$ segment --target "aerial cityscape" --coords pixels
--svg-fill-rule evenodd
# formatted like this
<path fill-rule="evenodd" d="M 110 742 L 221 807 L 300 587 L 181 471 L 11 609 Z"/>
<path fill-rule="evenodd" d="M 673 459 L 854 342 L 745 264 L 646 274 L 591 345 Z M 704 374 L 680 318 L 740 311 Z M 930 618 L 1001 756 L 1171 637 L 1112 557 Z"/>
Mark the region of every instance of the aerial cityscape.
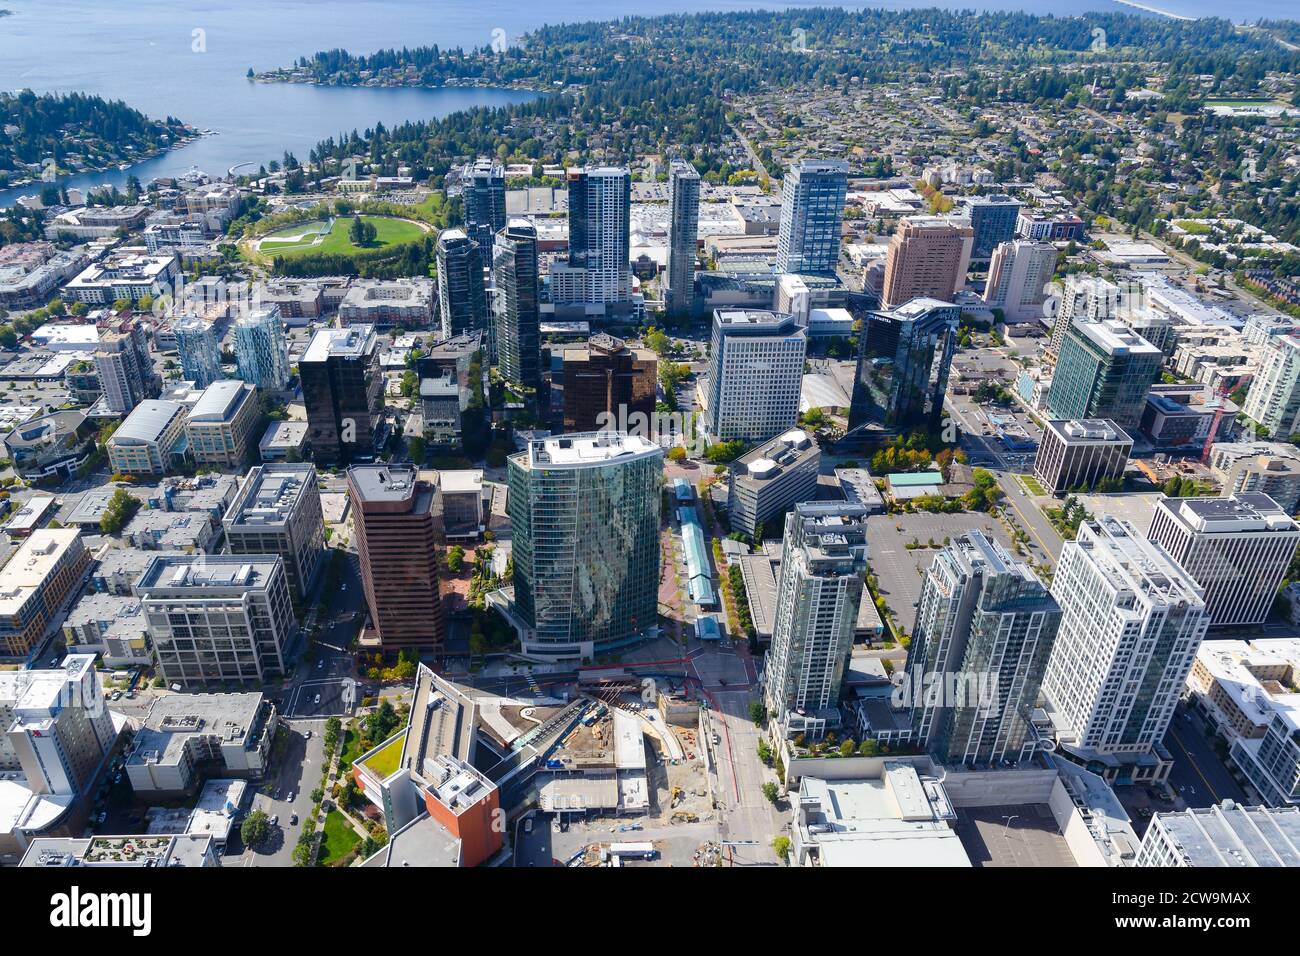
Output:
<path fill-rule="evenodd" d="M 206 108 L 208 80 L 169 69 L 143 94 L 137 82 L 0 65 L 0 867 L 99 868 L 1076 868 L 1132 869 L 1300 867 L 1300 20 L 1248 8 L 1232 16 L 1103 0 L 1050 10 L 912 8 L 689 12 L 538 10 L 535 22 L 403 29 L 387 0 L 358 35 L 329 24 L 245 52 L 227 29 L 173 3 L 162 26 L 226 88 L 267 110 L 257 137 L 287 131 L 274 150 Z M 47 18 L 93 16 L 17 1 L 0 13 L 0 55 L 49 37 L 48 58 L 86 56 L 75 24 L 62 51 Z M 106 27 L 104 56 L 151 56 L 117 44 L 133 27 Z M 1216 912 L 1215 927 L 1250 927 L 1246 910 Z M 411 112 L 352 119 L 380 101 Z M 67 924 L 90 926 L 73 887 Z"/>

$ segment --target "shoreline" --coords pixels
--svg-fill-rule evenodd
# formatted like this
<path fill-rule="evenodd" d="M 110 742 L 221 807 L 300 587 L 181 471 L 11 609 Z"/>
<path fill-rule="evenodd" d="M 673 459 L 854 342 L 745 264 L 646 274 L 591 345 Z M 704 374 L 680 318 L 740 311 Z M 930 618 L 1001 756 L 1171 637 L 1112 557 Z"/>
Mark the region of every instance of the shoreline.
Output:
<path fill-rule="evenodd" d="M 96 168 L 60 171 L 52 184 L 57 185 L 78 176 L 91 176 L 105 173 L 126 172 L 138 165 L 186 146 L 204 138 L 204 134 L 196 129 L 192 129 L 186 135 L 167 146 L 133 158 L 127 161 Z M 0 192 L 33 188 L 38 191 L 32 195 L 39 197 L 40 191 L 48 183 L 40 178 L 12 182 L 1 188 Z M 127 166 L 127 170 L 122 169 L 123 164 Z"/>
<path fill-rule="evenodd" d="M 517 81 L 508 83 L 494 82 L 481 82 L 472 77 L 465 82 L 448 82 L 435 86 L 396 82 L 333 83 L 287 71 L 268 71 L 249 78 L 249 82 L 272 84 L 291 84 L 317 87 L 324 89 L 336 88 L 343 89 L 393 89 L 454 90 L 516 90 L 541 96 L 556 91 L 543 89 Z"/>
<path fill-rule="evenodd" d="M 1115 0 L 1116 3 L 1137 9 L 1142 11 L 1176 20 L 1187 22 L 1193 22 L 1200 18 L 1175 13 L 1135 0 Z"/>

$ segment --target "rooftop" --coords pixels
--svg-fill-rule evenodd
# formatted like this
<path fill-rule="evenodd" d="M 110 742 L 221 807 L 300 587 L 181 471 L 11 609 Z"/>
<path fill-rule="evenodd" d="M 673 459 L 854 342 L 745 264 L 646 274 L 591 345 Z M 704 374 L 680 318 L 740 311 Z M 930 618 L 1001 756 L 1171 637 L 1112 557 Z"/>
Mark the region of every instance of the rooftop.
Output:
<path fill-rule="evenodd" d="M 1083 419 L 1081 420 L 1051 420 L 1046 423 L 1046 428 L 1053 432 L 1062 442 L 1072 445 L 1079 445 L 1095 443 L 1132 443 L 1132 438 L 1110 419 Z"/>
<path fill-rule="evenodd" d="M 179 403 L 149 399 L 136 406 L 113 434 L 110 441 L 116 444 L 146 444 L 158 441 L 162 436 L 171 422 L 185 413 L 185 406 Z"/>
<path fill-rule="evenodd" d="M 256 390 L 255 386 L 238 379 L 222 379 L 212 383 L 204 390 L 188 416 L 189 422 L 227 422 L 232 420 L 245 401 L 252 399 Z"/>
<path fill-rule="evenodd" d="M 306 491 L 316 486 L 316 473 L 314 465 L 307 463 L 264 465 L 253 468 L 246 477 L 237 496 L 223 519 L 227 526 L 265 526 L 282 524 L 287 521 Z"/>
<path fill-rule="evenodd" d="M 199 591 L 238 593 L 266 586 L 274 570 L 283 560 L 277 555 L 211 555 L 201 554 L 197 556 L 157 556 L 148 565 L 135 586 L 143 598 L 155 596 L 154 592 Z"/>
<path fill-rule="evenodd" d="M 1156 506 L 1174 519 L 1185 530 L 1201 534 L 1279 531 L 1300 533 L 1300 527 L 1268 495 L 1260 493 L 1243 493 L 1224 498 L 1199 497 L 1195 498 L 1162 498 Z"/>
<path fill-rule="evenodd" d="M 376 340 L 374 326 L 366 324 L 357 324 L 344 329 L 322 329 L 315 333 L 302 357 L 300 362 L 323 362 L 332 357 L 343 358 L 360 358 L 368 354 L 373 350 Z"/>
<path fill-rule="evenodd" d="M 526 456 L 528 468 L 573 468 L 603 464 L 619 459 L 632 460 L 654 456 L 662 458 L 663 450 L 657 444 L 645 438 L 620 432 L 604 431 L 572 434 L 532 440 L 523 454 L 513 457 L 518 461 Z"/>
<path fill-rule="evenodd" d="M 1226 800 L 1217 806 L 1156 814 L 1151 827 L 1161 826 L 1174 842 L 1187 865 L 1209 867 L 1300 867 L 1300 808 L 1244 807 Z"/>
<path fill-rule="evenodd" d="M 79 544 L 79 530 L 75 528 L 41 529 L 33 531 L 0 571 L 0 616 L 16 615 L 28 600 L 43 586 L 67 550 Z"/>

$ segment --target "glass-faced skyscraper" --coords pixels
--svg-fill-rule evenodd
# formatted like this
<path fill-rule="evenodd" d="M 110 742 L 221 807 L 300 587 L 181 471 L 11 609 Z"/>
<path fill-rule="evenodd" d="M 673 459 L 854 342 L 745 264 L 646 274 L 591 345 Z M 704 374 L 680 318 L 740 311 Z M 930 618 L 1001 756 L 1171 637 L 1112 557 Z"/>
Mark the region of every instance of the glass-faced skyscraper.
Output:
<path fill-rule="evenodd" d="M 941 762 L 981 766 L 1026 758 L 1035 750 L 1028 723 L 1060 622 L 1060 609 L 1032 570 L 978 530 L 962 535 L 935 556 L 923 584 L 908 662 L 905 701 L 911 712 L 914 742 L 925 747 Z"/>
<path fill-rule="evenodd" d="M 693 304 L 694 282 L 694 268 L 696 261 L 698 230 L 700 177 L 693 165 L 677 159 L 671 163 L 669 176 L 670 194 L 670 212 L 668 238 L 668 255 L 666 275 L 666 306 L 669 314 L 681 316 L 689 315 Z"/>
<path fill-rule="evenodd" d="M 509 512 L 513 543 L 515 610 L 525 629 L 521 637 L 523 651 L 577 659 L 644 637 L 658 626 L 659 532 L 664 451 L 648 439 L 612 431 L 558 436 L 531 441 L 526 450 L 508 459 Z"/>
<path fill-rule="evenodd" d="M 274 303 L 268 307 L 254 309 L 234 324 L 234 344 L 240 378 L 262 389 L 280 390 L 286 387 L 290 376 L 286 336 L 279 306 Z"/>
<path fill-rule="evenodd" d="M 527 219 L 513 218 L 495 237 L 493 262 L 497 353 L 502 376 L 508 381 L 529 388 L 537 389 L 541 387 L 540 324 L 538 281 L 537 238 L 535 227 Z"/>
<path fill-rule="evenodd" d="M 478 244 L 484 261 L 490 259 L 493 239 L 496 233 L 506 226 L 505 185 L 504 167 L 498 162 L 484 157 L 465 166 L 461 173 L 463 187 L 462 198 L 464 209 L 465 233 Z"/>
<path fill-rule="evenodd" d="M 483 262 L 480 246 L 459 229 L 446 229 L 439 235 L 436 251 L 440 317 L 443 338 L 450 338 L 467 332 L 485 330 L 487 322 L 487 308 Z"/>
<path fill-rule="evenodd" d="M 839 160 L 823 161 L 801 160 L 788 170 L 783 182 L 782 206 L 776 267 L 778 273 L 833 274 L 838 259 L 842 229 L 842 221 L 847 191 L 848 163 Z"/>
<path fill-rule="evenodd" d="M 764 689 L 768 711 L 787 736 L 803 735 L 815 741 L 838 721 L 836 709 L 852 647 L 867 563 L 866 507 L 842 502 L 811 502 L 798 503 L 786 520 L 772 639 L 765 666 Z"/>
<path fill-rule="evenodd" d="M 197 387 L 204 388 L 223 377 L 221 369 L 219 345 L 211 323 L 195 316 L 191 316 L 182 319 L 175 324 L 174 329 L 182 371 L 185 379 L 194 381 Z"/>
<path fill-rule="evenodd" d="M 1150 388 L 1158 379 L 1164 358 L 1163 353 L 1121 322 L 1109 319 L 1096 322 L 1074 321 L 1066 334 L 1055 369 L 1047 408 L 1054 419 L 1109 419 L 1124 428 L 1134 428 L 1139 424 Z"/>
<path fill-rule="evenodd" d="M 938 425 L 956 341 L 960 309 L 954 304 L 919 297 L 892 311 L 872 311 L 863 320 L 849 422 L 850 429 L 868 426 L 889 433 L 902 433 L 917 428 L 933 428 Z"/>

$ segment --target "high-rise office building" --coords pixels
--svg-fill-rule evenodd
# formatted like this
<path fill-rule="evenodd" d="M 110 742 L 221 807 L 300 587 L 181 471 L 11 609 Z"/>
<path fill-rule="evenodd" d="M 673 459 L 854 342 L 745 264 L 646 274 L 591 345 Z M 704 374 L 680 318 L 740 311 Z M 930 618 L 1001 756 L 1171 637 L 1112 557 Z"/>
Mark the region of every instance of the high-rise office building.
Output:
<path fill-rule="evenodd" d="M 439 236 L 436 249 L 437 275 L 442 336 L 448 338 L 468 332 L 486 330 L 488 309 L 484 280 L 484 265 L 480 247 L 460 229 L 446 229 Z"/>
<path fill-rule="evenodd" d="M 985 765 L 1027 759 L 1036 748 L 1029 721 L 1060 621 L 1061 610 L 1032 570 L 978 530 L 961 535 L 934 557 L 923 584 L 909 656 L 905 686 L 912 717 L 913 741 L 927 748 L 942 763 Z"/>
<path fill-rule="evenodd" d="M 143 324 L 135 320 L 129 320 L 101 334 L 95 357 L 96 369 L 107 408 L 115 414 L 125 415 L 143 401 L 158 396 L 161 382 L 154 371 Z"/>
<path fill-rule="evenodd" d="M 1133 429 L 1139 424 L 1151 386 L 1157 381 L 1163 362 L 1162 352 L 1118 320 L 1110 319 L 1096 322 L 1074 322 L 1066 335 L 1055 369 L 1047 405 L 1050 416 L 1056 419 L 1111 419 L 1122 428 Z"/>
<path fill-rule="evenodd" d="M 937 426 L 942 412 L 944 396 L 955 347 L 960 308 L 952 303 L 920 297 L 894 310 L 869 312 L 863 320 L 849 419 L 850 430 L 866 426 L 892 434 Z"/>
<path fill-rule="evenodd" d="M 1101 481 L 1111 485 L 1122 479 L 1134 441 L 1112 421 L 1100 419 L 1066 421 L 1052 420 L 1046 422 L 1034 464 L 1034 475 L 1052 495 L 1058 495 L 1077 490 L 1092 491 Z"/>
<path fill-rule="evenodd" d="M 1014 237 L 1021 203 L 1010 196 L 998 194 L 971 197 L 966 202 L 966 213 L 974 233 L 971 258 L 977 260 L 988 260 L 1000 244 L 1012 241 Z"/>
<path fill-rule="evenodd" d="M 1150 784 L 1165 780 L 1173 763 L 1162 742 L 1208 623 L 1202 589 L 1162 547 L 1144 537 L 1129 522 L 1109 516 L 1081 523 L 1075 540 L 1066 542 L 1050 591 L 1062 609 L 1062 620 L 1042 684 L 1059 754 L 1086 766 L 1110 782 Z"/>
<path fill-rule="evenodd" d="M 1075 321 L 1096 322 L 1114 318 L 1119 308 L 1119 288 L 1109 280 L 1078 274 L 1072 274 L 1065 277 L 1054 292 L 1059 297 L 1047 351 L 1050 356 L 1060 356 L 1067 335 Z"/>
<path fill-rule="evenodd" d="M 1211 626 L 1251 626 L 1264 624 L 1277 596 L 1277 591 L 1300 542 L 1300 526 L 1266 494 L 1246 493 L 1224 498 L 1162 498 L 1156 505 L 1148 537 L 1163 546 L 1202 589 Z"/>
<path fill-rule="evenodd" d="M 1035 319 L 1043 315 L 1043 306 L 1048 294 L 1047 289 L 1054 272 L 1057 252 L 1053 244 L 1021 240 L 998 244 L 993 252 L 983 297 L 985 304 L 991 308 L 1001 309 L 1006 319 L 1013 322 Z"/>
<path fill-rule="evenodd" d="M 964 288 L 975 232 L 965 220 L 936 216 L 911 216 L 902 219 L 889 243 L 881 302 L 882 308 L 889 310 L 921 297 L 947 301 Z"/>
<path fill-rule="evenodd" d="M 739 439 L 745 442 L 761 442 L 793 428 L 797 420 L 807 342 L 806 332 L 793 316 L 758 310 L 719 310 L 714 311 L 707 393 L 706 430 L 719 441 Z"/>
<path fill-rule="evenodd" d="M 848 163 L 838 160 L 823 161 L 801 160 L 788 170 L 783 181 L 781 214 L 776 269 L 777 273 L 814 274 L 833 274 L 838 261 L 847 188 Z"/>
<path fill-rule="evenodd" d="M 533 440 L 523 452 L 508 458 L 508 511 L 512 528 L 514 571 L 514 605 L 524 651 L 563 658 L 581 658 L 650 635 L 658 625 L 659 531 L 664 450 L 646 438 L 604 431 Z"/>
<path fill-rule="evenodd" d="M 1300 431 L 1300 335 L 1280 335 L 1274 337 L 1262 351 L 1259 368 L 1251 384 L 1243 410 L 1246 416 L 1266 431 L 1269 436 L 1284 439 Z"/>
<path fill-rule="evenodd" d="M 382 416 L 383 380 L 379 366 L 380 358 L 374 326 L 358 325 L 343 329 L 323 329 L 316 332 L 299 362 L 299 371 L 308 421 L 308 438 L 315 462 L 343 463 L 355 457 L 368 457 L 374 453 L 374 434 Z"/>
<path fill-rule="evenodd" d="M 399 651 L 404 648 L 442 649 L 446 635 L 437 552 L 443 530 L 436 482 L 420 474 L 414 466 L 373 465 L 348 468 L 348 481 L 362 581 L 373 626 L 385 651 Z"/>
<path fill-rule="evenodd" d="M 462 168 L 461 177 L 463 187 L 462 198 L 464 209 L 465 233 L 478 244 L 482 258 L 485 262 L 491 259 L 493 241 L 496 233 L 506 226 L 505 182 L 504 167 L 500 163 L 488 158 L 482 158 Z"/>
<path fill-rule="evenodd" d="M 867 564 L 866 507 L 841 502 L 806 502 L 797 504 L 786 519 L 771 646 L 765 659 L 764 692 L 768 711 L 786 736 L 804 735 L 810 740 L 818 740 L 837 723 L 840 692 L 850 657 Z"/>
<path fill-rule="evenodd" d="M 315 467 L 309 463 L 263 464 L 250 470 L 223 519 L 229 551 L 233 554 L 261 555 L 276 554 L 281 555 L 293 599 L 300 603 L 310 596 L 325 557 L 322 505 Z"/>
<path fill-rule="evenodd" d="M 173 329 L 175 335 L 182 372 L 184 379 L 193 381 L 198 388 L 205 388 L 222 377 L 220 347 L 212 323 L 195 316 L 189 316 L 176 322 Z"/>
<path fill-rule="evenodd" d="M 541 388 L 540 325 L 538 278 L 537 238 L 535 227 L 526 219 L 512 218 L 495 238 L 493 263 L 495 306 L 496 346 L 501 375 L 509 382 L 533 389 Z"/>
<path fill-rule="evenodd" d="M 298 632 L 283 563 L 278 555 L 166 555 L 153 558 L 133 588 L 140 597 L 159 673 L 169 685 L 176 682 L 189 690 L 235 684 L 260 688 L 269 681 L 287 676 L 286 657 Z"/>
<path fill-rule="evenodd" d="M 581 293 L 578 302 L 593 307 L 631 302 L 632 295 L 630 256 L 630 213 L 631 173 L 626 167 L 585 167 L 571 169 L 567 172 L 569 239 L 568 269 L 579 270 L 580 275 L 572 276 L 572 294 Z"/>
<path fill-rule="evenodd" d="M 287 386 L 290 376 L 287 343 L 279 305 L 272 304 L 268 307 L 257 308 L 239 319 L 234 326 L 234 344 L 240 378 L 264 390 L 280 390 Z"/>
<path fill-rule="evenodd" d="M 665 302 L 669 315 L 690 316 L 694 297 L 694 276 L 697 252 L 700 179 L 698 171 L 686 161 L 676 160 L 671 163 L 669 175 L 670 207 L 668 233 L 668 255 L 666 272 Z"/>
<path fill-rule="evenodd" d="M 637 432 L 644 437 L 650 437 L 650 422 L 656 407 L 657 361 L 655 353 L 647 349 L 627 347 L 621 339 L 600 332 L 590 338 L 586 346 L 566 348 L 563 355 L 564 430 L 567 434 L 613 429 L 627 430 L 641 420 L 633 419 L 633 415 L 645 416 Z"/>

